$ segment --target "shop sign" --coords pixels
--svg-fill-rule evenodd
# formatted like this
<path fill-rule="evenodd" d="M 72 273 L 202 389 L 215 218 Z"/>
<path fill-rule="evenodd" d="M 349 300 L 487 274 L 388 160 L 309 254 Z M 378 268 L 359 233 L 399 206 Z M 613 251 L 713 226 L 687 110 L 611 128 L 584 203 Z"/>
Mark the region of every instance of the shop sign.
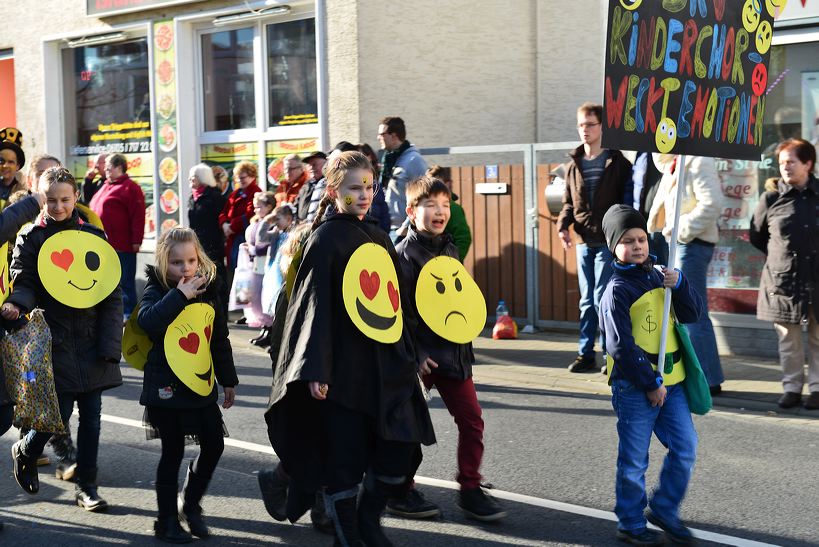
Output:
<path fill-rule="evenodd" d="M 275 186 L 284 178 L 284 165 L 283 160 L 287 155 L 294 154 L 305 156 L 318 149 L 318 138 L 305 139 L 278 141 L 266 142 L 266 149 L 267 171 L 267 179 L 268 183 Z"/>
<path fill-rule="evenodd" d="M 158 145 L 154 151 L 156 159 L 156 174 L 155 195 L 160 195 L 160 207 L 154 210 L 157 215 L 161 233 L 178 222 L 179 198 L 181 191 L 177 151 L 176 66 L 174 25 L 172 20 L 162 20 L 153 24 L 154 93 L 154 108 L 156 115 L 156 133 L 155 138 Z"/>
<path fill-rule="evenodd" d="M 603 146 L 609 148 L 727 158 L 758 159 L 760 155 L 774 17 L 782 0 L 609 0 L 604 95 Z"/>
<path fill-rule="evenodd" d="M 86 12 L 88 16 L 101 17 L 143 10 L 182 4 L 188 4 L 203 1 L 201 0 L 86 0 Z"/>

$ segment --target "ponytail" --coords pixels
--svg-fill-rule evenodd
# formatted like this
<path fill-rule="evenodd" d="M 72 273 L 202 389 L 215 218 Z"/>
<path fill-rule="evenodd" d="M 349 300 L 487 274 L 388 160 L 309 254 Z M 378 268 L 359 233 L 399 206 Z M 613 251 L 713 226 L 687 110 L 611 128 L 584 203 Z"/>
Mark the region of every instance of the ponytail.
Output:
<path fill-rule="evenodd" d="M 315 231 L 321 223 L 324 215 L 327 209 L 331 203 L 332 199 L 325 189 L 324 193 L 317 208 L 316 215 L 311 226 L 310 232 Z"/>

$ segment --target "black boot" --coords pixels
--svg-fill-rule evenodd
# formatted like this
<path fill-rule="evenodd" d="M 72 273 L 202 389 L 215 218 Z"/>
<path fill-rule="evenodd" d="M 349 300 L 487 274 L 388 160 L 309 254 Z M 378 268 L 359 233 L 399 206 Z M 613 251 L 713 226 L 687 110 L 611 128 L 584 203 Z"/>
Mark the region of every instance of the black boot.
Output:
<path fill-rule="evenodd" d="M 78 469 L 75 487 L 75 498 L 78 506 L 90 512 L 97 512 L 106 510 L 108 507 L 108 503 L 98 495 L 96 482 L 97 470 L 95 467 L 90 469 Z"/>
<path fill-rule="evenodd" d="M 287 517 L 286 509 L 287 505 L 288 488 L 290 483 L 289 477 L 282 471 L 281 464 L 274 470 L 263 470 L 258 473 L 258 481 L 264 504 L 269 515 L 278 521 L 285 521 Z"/>
<path fill-rule="evenodd" d="M 22 440 L 13 444 L 11 451 L 13 459 L 13 473 L 16 481 L 21 488 L 26 492 L 30 494 L 36 494 L 39 490 L 39 483 L 36 457 L 29 457 L 22 453 Z"/>
<path fill-rule="evenodd" d="M 67 481 L 74 480 L 76 473 L 76 449 L 71 437 L 70 433 L 53 435 L 49 442 L 53 450 L 59 461 L 55 473 L 56 478 Z"/>
<path fill-rule="evenodd" d="M 360 534 L 367 547 L 392 547 L 393 545 L 385 535 L 381 526 L 380 519 L 389 498 L 399 496 L 407 490 L 405 484 L 390 485 L 377 480 L 365 480 L 365 486 L 359 503 L 358 518 Z"/>
<path fill-rule="evenodd" d="M 156 487 L 158 510 L 159 509 L 158 517 L 154 524 L 155 536 L 162 541 L 170 543 L 190 543 L 193 539 L 190 533 L 184 530 L 180 524 L 177 509 L 177 484 L 157 484 Z"/>
<path fill-rule="evenodd" d="M 325 494 L 325 503 L 327 514 L 333 522 L 335 533 L 334 547 L 366 547 L 359 533 L 358 517 L 356 506 L 358 487 L 333 494 Z"/>
<path fill-rule="evenodd" d="M 324 534 L 330 535 L 334 535 L 334 526 L 332 520 L 327 516 L 323 491 L 320 490 L 316 492 L 314 504 L 310 511 L 310 518 L 314 529 Z"/>
<path fill-rule="evenodd" d="M 203 518 L 200 502 L 206 491 L 211 477 L 204 477 L 199 473 L 195 473 L 192 469 L 193 463 L 189 464 L 182 494 L 179 496 L 178 505 L 178 514 L 181 521 L 186 524 L 190 530 L 191 534 L 200 538 L 205 538 L 209 537 L 209 532 Z"/>

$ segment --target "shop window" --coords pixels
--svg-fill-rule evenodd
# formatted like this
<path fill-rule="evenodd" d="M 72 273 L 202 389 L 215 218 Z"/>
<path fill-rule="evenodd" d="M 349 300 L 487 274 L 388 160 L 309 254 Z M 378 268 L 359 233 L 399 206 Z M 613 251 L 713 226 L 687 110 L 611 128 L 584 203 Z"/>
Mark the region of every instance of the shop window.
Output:
<path fill-rule="evenodd" d="M 254 87 L 253 28 L 247 28 L 203 34 L 202 39 L 204 118 L 204 131 L 219 131 L 256 127 L 256 111 Z"/>
<path fill-rule="evenodd" d="M 16 127 L 16 100 L 15 89 L 14 62 L 12 54 L 10 50 L 0 51 L 0 127 L 12 126 Z"/>
<path fill-rule="evenodd" d="M 289 22 L 267 25 L 268 86 L 269 92 L 269 126 L 278 126 L 310 124 L 318 123 L 317 114 L 316 56 L 315 45 L 315 23 L 313 18 Z"/>
<path fill-rule="evenodd" d="M 762 194 L 780 175 L 774 152 L 777 144 L 788 138 L 804 138 L 819 146 L 819 42 L 774 46 L 771 51 L 765 108 L 761 161 L 727 160 L 716 160 L 724 196 L 719 223 L 720 240 L 715 249 L 708 273 L 709 305 L 712 311 L 754 314 L 756 310 L 757 291 L 765 256 L 750 244 L 748 232 L 753 215 Z"/>
<path fill-rule="evenodd" d="M 200 156 L 202 161 L 212 165 L 218 165 L 224 168 L 227 172 L 232 186 L 233 184 L 233 169 L 238 162 L 247 161 L 255 163 L 258 161 L 258 146 L 256 142 L 246 142 L 244 143 L 226 143 L 202 145 L 200 149 Z M 263 185 L 261 181 L 257 181 L 261 187 Z M 259 179 L 263 178 L 260 173 Z"/>
<path fill-rule="evenodd" d="M 99 153 L 123 153 L 128 161 L 128 175 L 143 188 L 148 206 L 153 202 L 153 160 L 151 139 L 148 46 L 145 38 L 131 41 L 63 50 L 63 62 L 66 133 L 69 157 L 65 161 L 76 177 L 83 177 Z"/>

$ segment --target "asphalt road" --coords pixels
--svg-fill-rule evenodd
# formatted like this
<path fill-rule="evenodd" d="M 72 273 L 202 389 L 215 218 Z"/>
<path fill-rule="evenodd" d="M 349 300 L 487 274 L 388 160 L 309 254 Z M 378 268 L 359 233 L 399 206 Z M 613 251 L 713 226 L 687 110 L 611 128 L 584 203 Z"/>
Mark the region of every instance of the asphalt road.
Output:
<path fill-rule="evenodd" d="M 516 387 L 481 384 L 477 378 L 486 424 L 484 474 L 511 513 L 506 520 L 489 526 L 466 521 L 455 503 L 457 492 L 450 487 L 455 473 L 456 428 L 438 397 L 430 403 L 439 443 L 426 450 L 419 487 L 444 510 L 444 519 L 418 522 L 385 517 L 387 532 L 397 545 L 614 545 L 615 523 L 609 520 L 614 503 L 616 436 L 610 402 L 606 397 Z M 715 412 L 695 420 L 700 436 L 699 458 L 688 496 L 682 508 L 683 518 L 695 529 L 730 537 L 721 542 L 738 545 L 755 545 L 751 542 L 793 546 L 817 545 L 816 509 L 819 505 L 818 427 L 812 421 L 797 421 L 751 413 Z M 160 451 L 159 440 L 148 441 L 139 427 L 143 410 L 137 403 L 142 382 L 139 372 L 124 367 L 125 385 L 104 394 L 99 483 L 101 494 L 113 505 L 106 514 L 89 514 L 73 505 L 73 485 L 53 478 L 53 466 L 41 468 L 41 491 L 35 496 L 26 495 L 14 482 L 9 454 L 17 430 L 10 431 L 0 439 L 0 497 L 4 501 L 0 518 L 6 525 L 0 536 L 3 545 L 151 545 L 155 506 L 153 479 Z M 234 331 L 240 385 L 235 408 L 224 413 L 231 440 L 252 444 L 227 447 L 203 505 L 213 536 L 208 545 L 332 545 L 332 539 L 313 531 L 306 517 L 296 525 L 276 523 L 266 514 L 259 496 L 255 473 L 273 465 L 262 416 L 269 390 L 270 364 L 266 355 L 242 342 L 249 331 Z M 656 442 L 647 481 L 655 484 L 664 451 Z M 572 505 L 558 511 L 555 501 Z M 197 451 L 195 445 L 186 452 L 191 458 Z"/>

